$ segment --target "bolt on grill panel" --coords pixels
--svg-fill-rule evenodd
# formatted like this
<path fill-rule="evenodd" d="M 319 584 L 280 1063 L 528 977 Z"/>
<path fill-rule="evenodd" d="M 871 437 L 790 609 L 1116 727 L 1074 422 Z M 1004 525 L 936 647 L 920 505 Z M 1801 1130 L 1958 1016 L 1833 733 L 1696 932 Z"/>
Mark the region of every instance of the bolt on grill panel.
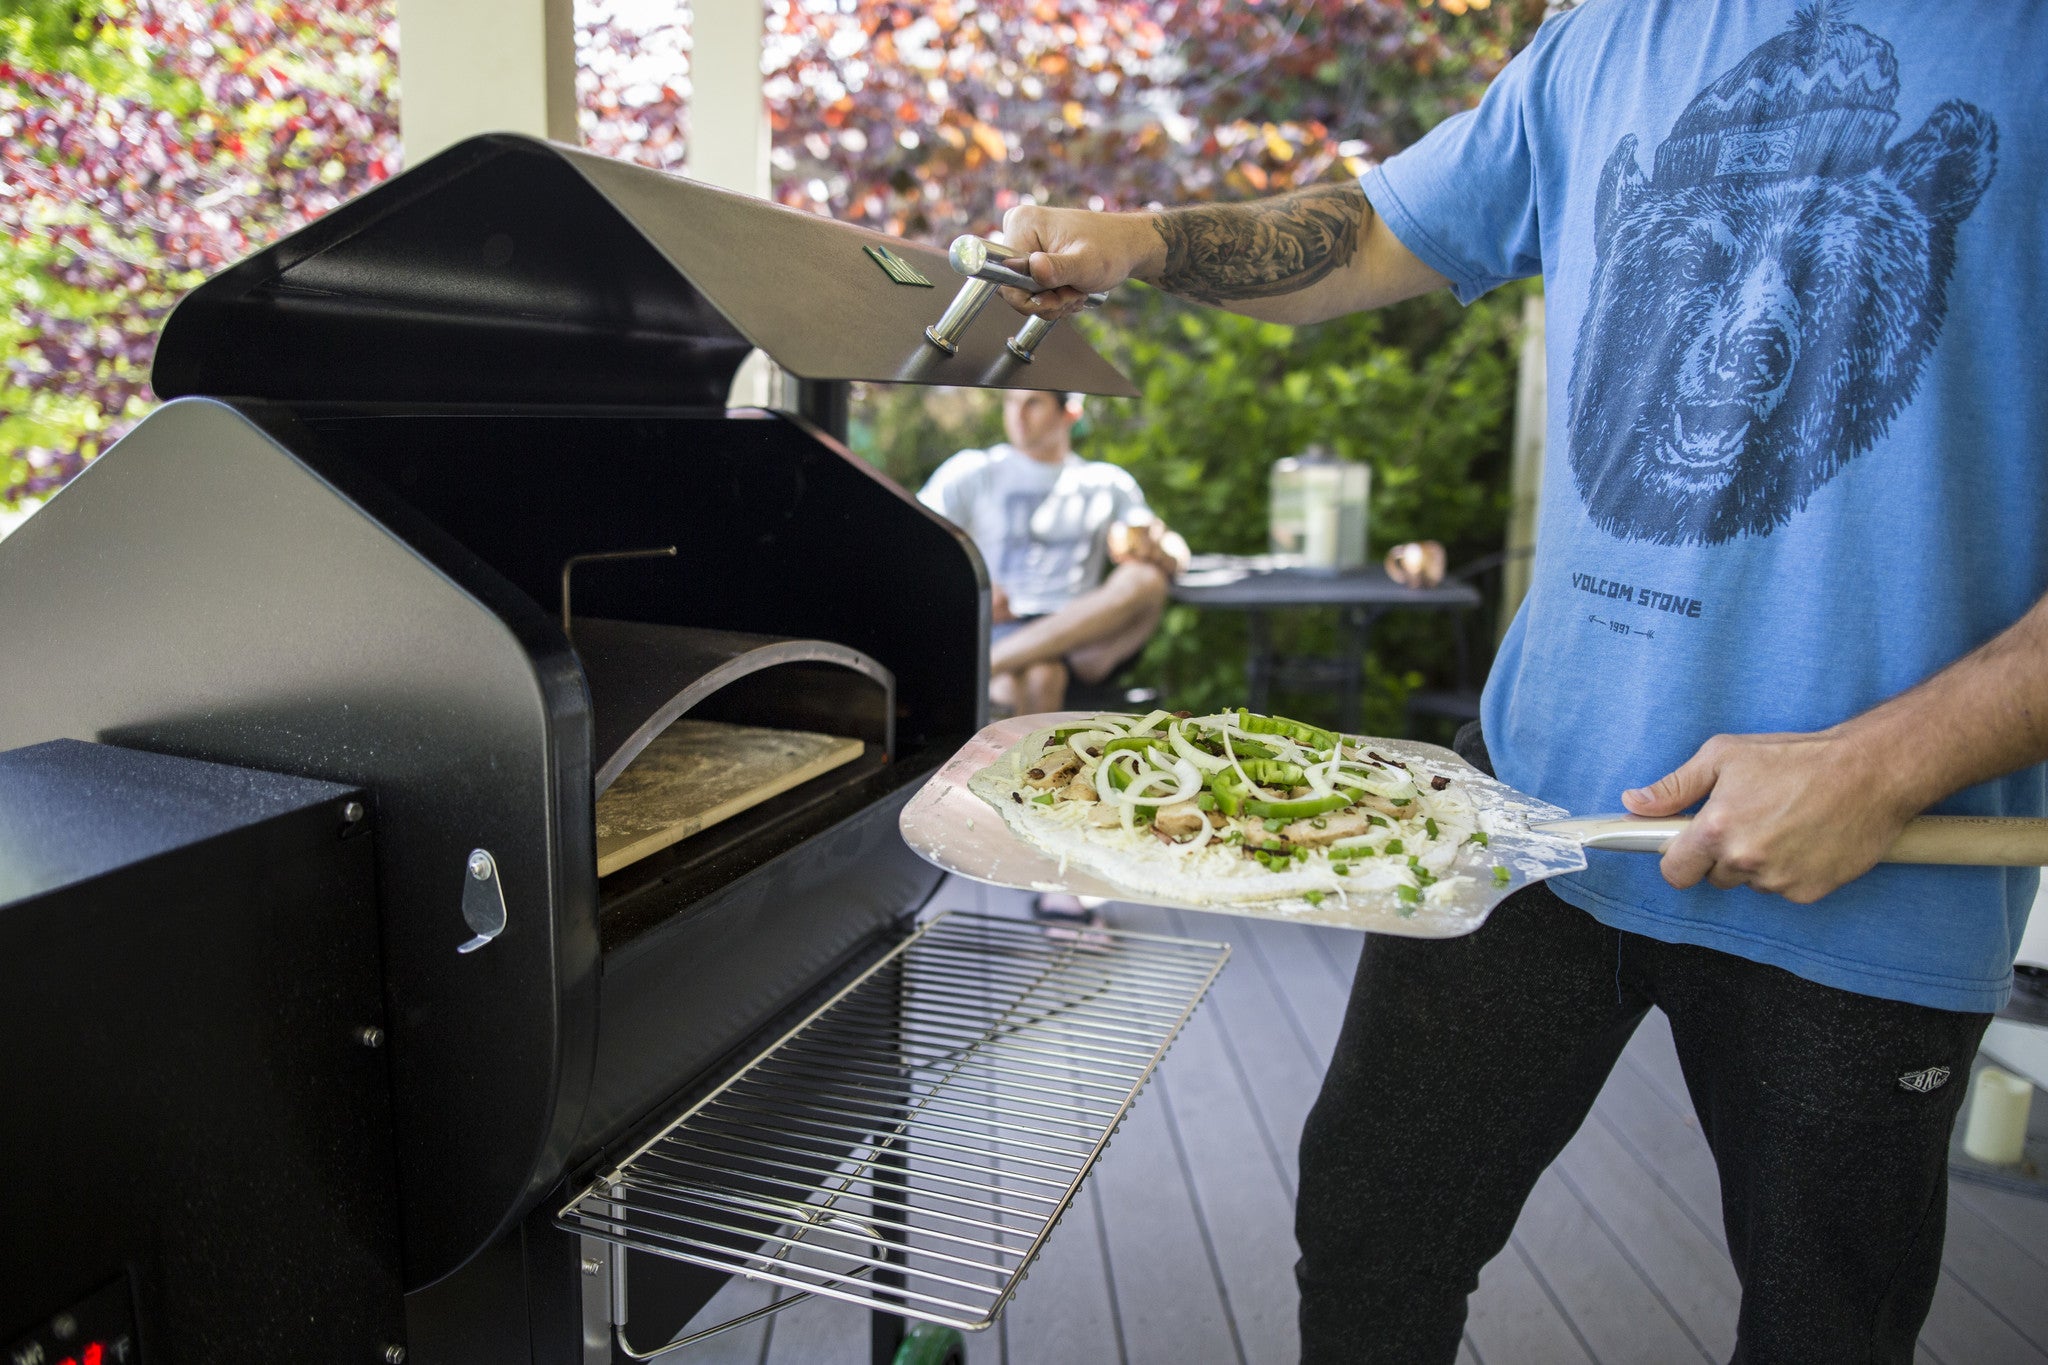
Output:
<path fill-rule="evenodd" d="M 992 1324 L 1151 1073 L 1228 958 L 1229 945 L 1092 929 L 1065 929 L 957 912 L 937 916 L 559 1212 L 560 1226 L 632 1249 L 970 1331 Z"/>

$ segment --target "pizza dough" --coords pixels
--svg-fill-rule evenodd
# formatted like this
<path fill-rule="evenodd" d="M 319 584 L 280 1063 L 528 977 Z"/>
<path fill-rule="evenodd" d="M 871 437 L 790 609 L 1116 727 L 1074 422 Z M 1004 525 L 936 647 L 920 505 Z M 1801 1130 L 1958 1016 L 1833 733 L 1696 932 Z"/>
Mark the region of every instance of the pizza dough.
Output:
<path fill-rule="evenodd" d="M 1475 877 L 1505 882 L 1458 769 L 1386 757 L 1369 740 L 1241 710 L 1200 717 L 1154 712 L 1144 717 L 1107 715 L 1035 731 L 968 781 L 970 790 L 1001 812 L 1012 832 L 1049 855 L 1124 888 L 1132 897 L 1220 910 L 1254 904 L 1267 913 L 1337 904 L 1403 916 L 1450 901 Z"/>

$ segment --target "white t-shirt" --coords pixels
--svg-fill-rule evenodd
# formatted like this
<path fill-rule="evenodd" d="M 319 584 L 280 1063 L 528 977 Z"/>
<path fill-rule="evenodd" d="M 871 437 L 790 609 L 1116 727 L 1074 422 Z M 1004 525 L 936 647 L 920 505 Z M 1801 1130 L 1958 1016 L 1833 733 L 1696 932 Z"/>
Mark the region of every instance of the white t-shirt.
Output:
<path fill-rule="evenodd" d="M 1004 442 L 985 450 L 965 449 L 943 463 L 919 493 L 920 501 L 968 532 L 987 563 L 992 578 L 1008 595 L 1012 612 L 1021 617 L 1052 613 L 1098 584 L 1105 573 L 1108 528 L 1147 506 L 1134 477 L 1116 465 L 1084 460 L 1070 452 L 1058 465 L 1036 460 Z"/>

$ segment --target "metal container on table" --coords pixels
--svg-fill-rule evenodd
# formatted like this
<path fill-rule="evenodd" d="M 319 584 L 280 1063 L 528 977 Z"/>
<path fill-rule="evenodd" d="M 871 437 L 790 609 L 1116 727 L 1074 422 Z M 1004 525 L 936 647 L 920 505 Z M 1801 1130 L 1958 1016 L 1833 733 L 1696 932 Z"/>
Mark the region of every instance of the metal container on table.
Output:
<path fill-rule="evenodd" d="M 1371 469 L 1363 463 L 1336 458 L 1324 445 L 1311 445 L 1303 454 L 1278 460 L 1271 471 L 1269 487 L 1269 548 L 1287 566 L 1332 573 L 1358 569 L 1365 565 Z"/>

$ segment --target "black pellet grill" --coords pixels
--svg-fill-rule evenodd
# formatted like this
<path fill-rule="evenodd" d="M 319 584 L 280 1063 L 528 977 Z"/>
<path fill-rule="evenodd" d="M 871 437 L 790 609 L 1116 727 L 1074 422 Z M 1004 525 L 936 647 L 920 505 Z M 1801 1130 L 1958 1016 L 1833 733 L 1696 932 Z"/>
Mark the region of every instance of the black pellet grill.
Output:
<path fill-rule="evenodd" d="M 988 578 L 968 540 L 850 455 L 834 436 L 852 380 L 1131 392 L 1070 327 L 1011 346 L 1015 317 L 958 301 L 943 252 L 534 140 L 492 135 L 459 145 L 227 271 L 187 297 L 164 329 L 154 371 L 163 405 L 0 547 L 0 971 L 1 1347 L 8 1365 L 130 1361 L 615 1362 L 664 1351 L 732 1274 L 873 1305 L 876 1359 L 892 1359 L 908 1319 L 972 1329 L 992 1321 L 1225 953 L 1217 946 L 919 912 L 940 880 L 896 835 L 901 804 L 983 721 Z M 600 877 L 597 799 L 679 720 L 818 734 L 860 755 Z M 734 374 L 756 346 L 800 381 L 795 414 L 724 407 Z"/>

